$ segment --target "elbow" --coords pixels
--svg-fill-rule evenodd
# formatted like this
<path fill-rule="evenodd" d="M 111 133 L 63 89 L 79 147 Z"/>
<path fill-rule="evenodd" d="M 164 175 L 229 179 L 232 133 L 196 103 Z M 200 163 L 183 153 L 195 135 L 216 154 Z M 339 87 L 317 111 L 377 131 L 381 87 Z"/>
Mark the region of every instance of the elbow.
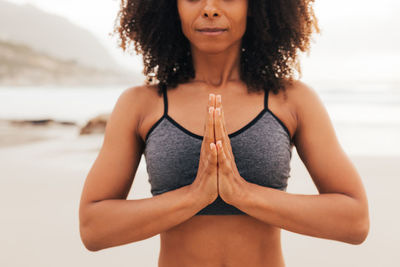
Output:
<path fill-rule="evenodd" d="M 360 217 L 353 225 L 351 233 L 349 234 L 346 242 L 350 244 L 357 245 L 359 245 L 363 243 L 367 238 L 369 233 L 370 225 L 369 217 L 370 216 L 367 215 Z"/>
<path fill-rule="evenodd" d="M 95 237 L 99 236 L 98 235 L 98 234 L 93 226 L 93 225 L 92 221 L 88 215 L 89 214 L 83 213 L 84 209 L 80 208 L 79 217 L 79 231 L 81 240 L 83 244 L 86 249 L 93 252 L 101 250 Z"/>
<path fill-rule="evenodd" d="M 95 252 L 101 250 L 95 246 L 91 243 L 90 242 L 90 241 L 83 239 L 82 240 L 82 241 L 84 245 L 84 246 L 88 251 Z"/>
<path fill-rule="evenodd" d="M 92 238 L 93 234 L 90 234 L 94 232 L 93 231 L 89 226 L 80 226 L 80 236 L 83 244 L 86 249 L 92 252 L 95 252 L 100 250 L 103 249 L 99 246 L 94 238 Z"/>
<path fill-rule="evenodd" d="M 83 241 L 83 243 L 86 249 L 92 252 L 95 252 L 100 250 L 102 249 L 95 246 L 90 243 L 86 242 Z"/>

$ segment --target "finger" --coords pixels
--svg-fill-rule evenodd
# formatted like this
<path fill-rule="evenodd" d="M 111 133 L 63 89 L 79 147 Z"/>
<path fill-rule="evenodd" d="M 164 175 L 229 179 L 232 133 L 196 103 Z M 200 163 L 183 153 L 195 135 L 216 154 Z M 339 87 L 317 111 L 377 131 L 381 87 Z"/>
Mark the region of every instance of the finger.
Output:
<path fill-rule="evenodd" d="M 226 130 L 225 125 L 224 113 L 222 103 L 222 96 L 218 94 L 215 98 L 216 98 L 215 102 L 216 102 L 215 106 L 216 108 L 220 108 L 221 110 L 221 119 L 223 123 L 222 122 L 223 126 L 223 134 L 225 134 L 228 138 L 228 134 Z"/>
<path fill-rule="evenodd" d="M 217 96 L 217 100 L 216 100 L 221 109 L 221 115 L 219 119 L 221 125 L 221 129 L 223 145 L 224 150 L 226 154 L 225 154 L 227 159 L 230 160 L 233 158 L 231 147 L 230 139 L 227 132 L 225 125 L 224 114 L 223 106 L 222 105 L 221 96 Z"/>
<path fill-rule="evenodd" d="M 225 125 L 224 117 L 224 113 L 222 105 L 221 106 L 221 115 L 220 117 L 221 131 L 223 134 L 223 147 L 226 154 L 226 156 L 228 160 L 232 159 L 232 156 L 230 139 L 227 132 Z"/>
<path fill-rule="evenodd" d="M 221 95 L 217 95 L 216 98 L 216 107 L 220 107 L 221 109 L 221 119 L 223 123 L 222 122 L 223 126 L 223 130 L 224 134 L 228 137 L 228 135 L 225 125 L 224 111 L 222 103 L 222 97 Z"/>
<path fill-rule="evenodd" d="M 210 115 L 212 119 L 211 123 L 209 124 L 209 128 L 208 130 L 210 139 L 213 143 L 215 140 L 215 126 L 214 128 L 215 121 L 215 117 L 214 113 L 215 109 L 215 96 L 214 94 L 210 94 L 209 99 L 210 104 L 209 102 L 210 107 L 212 107 L 212 111 Z"/>
<path fill-rule="evenodd" d="M 207 147 L 208 143 L 207 144 L 208 136 L 208 130 L 209 126 L 207 126 L 211 123 L 210 121 L 211 117 L 209 113 L 212 111 L 208 109 L 210 109 L 207 104 L 207 110 L 206 119 L 204 125 L 203 138 L 201 146 L 201 151 L 203 151 L 203 149 L 207 149 L 205 150 L 209 151 L 209 148 Z"/>
<path fill-rule="evenodd" d="M 220 110 L 221 114 L 219 115 L 215 115 L 218 117 L 216 118 L 217 122 L 215 128 L 216 141 L 221 140 L 223 149 L 224 149 L 225 155 L 228 160 L 229 160 L 232 158 L 230 154 L 230 144 L 229 137 L 225 134 L 224 129 L 224 124 L 222 120 L 222 110 Z M 216 108 L 219 109 L 221 108 Z"/>
<path fill-rule="evenodd" d="M 213 106 L 215 109 L 215 94 L 211 93 L 209 94 L 208 107 Z"/>
<path fill-rule="evenodd" d="M 214 106 L 214 101 L 215 95 L 213 94 L 209 94 L 209 96 L 206 108 L 206 112 L 204 128 L 203 127 L 204 136 L 206 135 L 208 119 L 209 117 L 209 108 L 212 106 Z"/>
<path fill-rule="evenodd" d="M 226 156 L 224 152 L 224 151 L 221 140 L 216 142 L 217 148 L 217 155 L 218 165 L 221 167 L 226 166 Z"/>
<path fill-rule="evenodd" d="M 222 96 L 219 94 L 215 96 L 215 105 L 216 109 L 217 107 L 221 107 L 222 103 Z"/>
<path fill-rule="evenodd" d="M 221 120 L 221 110 L 218 106 L 215 110 L 215 120 L 214 124 L 215 130 L 215 139 L 216 141 L 220 140 L 223 141 L 223 134 L 224 136 Z"/>
<path fill-rule="evenodd" d="M 210 160 L 213 164 L 217 164 L 217 150 L 216 145 L 212 142 L 210 143 L 210 147 L 211 153 Z"/>
<path fill-rule="evenodd" d="M 213 108 L 213 112 L 211 114 L 213 120 L 212 121 L 210 135 L 212 139 L 212 142 L 215 142 L 215 125 L 214 127 L 215 123 L 215 94 L 211 94 L 213 93 L 209 94 L 211 95 L 209 99 L 211 99 L 210 106 L 214 107 Z M 214 144 L 215 146 L 215 143 Z"/>
<path fill-rule="evenodd" d="M 214 142 L 214 107 L 210 106 L 207 120 L 206 132 L 204 138 L 207 143 Z"/>
<path fill-rule="evenodd" d="M 225 135 L 228 136 L 228 135 L 225 125 L 224 110 L 222 106 L 222 102 L 221 105 L 221 113 L 222 111 L 221 119 L 223 123 L 223 130 Z"/>
<path fill-rule="evenodd" d="M 220 107 L 221 109 L 221 119 L 223 131 L 222 131 L 224 136 L 223 141 L 224 141 L 223 144 L 225 151 L 227 151 L 227 155 L 228 159 L 231 158 L 232 158 L 232 154 L 231 149 L 229 149 L 230 144 L 230 140 L 225 124 L 224 111 L 222 103 L 222 97 L 221 95 L 217 95 L 216 98 L 216 107 Z"/>

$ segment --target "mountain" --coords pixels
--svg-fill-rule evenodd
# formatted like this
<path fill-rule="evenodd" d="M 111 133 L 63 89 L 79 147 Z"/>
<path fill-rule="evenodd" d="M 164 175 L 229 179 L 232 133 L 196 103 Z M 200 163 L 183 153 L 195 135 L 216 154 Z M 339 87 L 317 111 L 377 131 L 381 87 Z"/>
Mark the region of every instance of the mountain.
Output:
<path fill-rule="evenodd" d="M 73 86 L 99 86 L 121 84 L 131 85 L 144 79 L 143 75 L 129 73 L 125 73 L 118 71 L 98 69 L 84 65 L 74 60 L 64 60 L 42 53 L 36 51 L 26 45 L 17 44 L 9 42 L 0 41 L 0 86 L 25 86 L 40 85 Z"/>
<path fill-rule="evenodd" d="M 121 68 L 107 51 L 91 32 L 73 24 L 67 19 L 60 16 L 47 13 L 29 4 L 21 5 L 14 4 L 4 1 L 0 1 L 0 39 L 12 42 L 26 45 L 39 52 L 43 52 L 53 57 L 65 60 L 74 60 L 82 64 L 100 69 L 116 69 Z"/>

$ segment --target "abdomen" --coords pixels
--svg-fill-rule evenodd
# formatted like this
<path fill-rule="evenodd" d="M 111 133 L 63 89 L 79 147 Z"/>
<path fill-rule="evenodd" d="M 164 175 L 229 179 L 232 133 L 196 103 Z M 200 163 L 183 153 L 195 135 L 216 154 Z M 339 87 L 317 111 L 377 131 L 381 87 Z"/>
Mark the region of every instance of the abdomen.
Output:
<path fill-rule="evenodd" d="M 281 267 L 285 266 L 281 251 L 280 232 L 281 229 L 262 222 L 248 215 L 198 215 L 160 234 L 161 244 L 159 262 L 159 267 L 170 267 L 185 266 L 192 267 L 197 266 L 208 267 L 234 267 L 244 266 L 263 267 L 267 266 L 274 267 Z"/>

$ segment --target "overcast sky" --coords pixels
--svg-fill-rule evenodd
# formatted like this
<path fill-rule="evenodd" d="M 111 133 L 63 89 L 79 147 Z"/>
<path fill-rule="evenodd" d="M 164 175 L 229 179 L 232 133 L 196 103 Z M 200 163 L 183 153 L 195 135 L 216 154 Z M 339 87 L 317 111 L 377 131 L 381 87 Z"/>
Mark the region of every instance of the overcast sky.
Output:
<path fill-rule="evenodd" d="M 18 4 L 29 3 L 45 11 L 63 16 L 70 20 L 73 23 L 85 28 L 94 33 L 121 65 L 141 71 L 143 66 L 139 57 L 134 55 L 123 54 L 121 49 L 117 47 L 116 40 L 108 35 L 112 30 L 114 21 L 120 5 L 120 0 L 6 0 Z M 397 17 L 400 11 L 400 1 L 396 0 L 383 0 L 379 1 L 373 0 L 343 0 L 325 1 L 315 1 L 314 8 L 321 28 L 325 35 L 329 35 L 335 28 L 346 29 L 345 25 L 351 22 L 357 23 L 362 20 L 367 22 L 371 21 L 371 25 L 365 25 L 364 30 L 368 29 L 376 20 L 395 21 L 399 21 Z M 316 43 L 312 45 L 317 50 L 325 47 L 321 35 L 315 37 Z M 312 57 L 302 59 L 305 61 L 313 61 Z M 393 35 L 393 32 L 388 32 L 388 35 Z M 385 31 L 385 29 L 380 30 Z"/>
<path fill-rule="evenodd" d="M 108 35 L 112 31 L 115 18 L 119 9 L 120 1 L 114 0 L 6 0 L 9 2 L 20 4 L 29 3 L 47 12 L 62 16 L 68 19 L 69 21 L 94 33 L 121 65 L 141 71 L 142 67 L 141 59 L 137 56 L 131 56 L 128 54 L 123 54 L 122 49 L 118 48 L 116 40 Z"/>

